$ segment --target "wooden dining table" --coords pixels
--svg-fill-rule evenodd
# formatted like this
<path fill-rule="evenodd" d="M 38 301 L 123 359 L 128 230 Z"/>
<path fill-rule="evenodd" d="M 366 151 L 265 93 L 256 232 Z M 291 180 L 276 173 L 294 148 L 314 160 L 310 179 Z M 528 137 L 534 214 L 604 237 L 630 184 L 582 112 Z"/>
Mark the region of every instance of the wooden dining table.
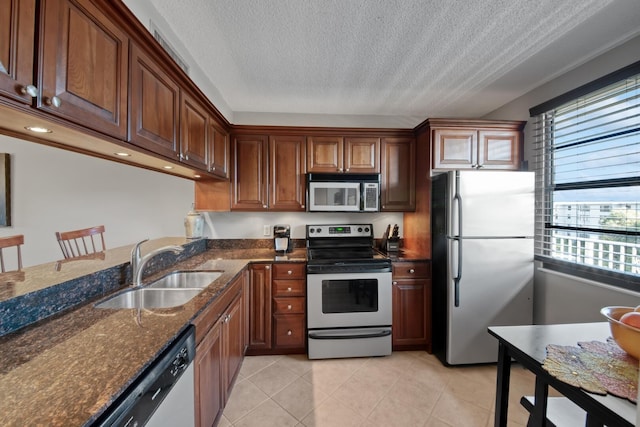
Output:
<path fill-rule="evenodd" d="M 566 346 L 577 346 L 577 342 L 590 341 L 599 341 L 604 342 L 611 336 L 609 324 L 605 322 L 591 323 L 509 326 L 490 326 L 487 331 L 499 340 L 494 427 L 507 427 L 507 419 L 509 396 L 509 383 L 512 358 L 535 375 L 535 400 L 528 426 L 546 426 L 549 386 L 580 407 L 586 414 L 586 427 L 602 426 L 635 426 L 637 411 L 637 405 L 629 400 L 608 394 L 600 395 L 588 392 L 557 379 L 544 369 L 542 365 L 546 357 L 546 347 L 550 344 Z"/>

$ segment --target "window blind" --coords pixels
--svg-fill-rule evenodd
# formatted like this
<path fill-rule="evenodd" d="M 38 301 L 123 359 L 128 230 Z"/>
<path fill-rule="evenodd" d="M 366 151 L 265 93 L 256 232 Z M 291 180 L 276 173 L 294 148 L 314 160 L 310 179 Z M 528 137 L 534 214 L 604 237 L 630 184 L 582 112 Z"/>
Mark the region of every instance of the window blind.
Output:
<path fill-rule="evenodd" d="M 619 80 L 538 113 L 534 117 L 534 166 L 536 173 L 536 257 L 565 271 L 578 272 L 592 279 L 633 288 L 639 286 L 640 270 L 640 73 Z"/>

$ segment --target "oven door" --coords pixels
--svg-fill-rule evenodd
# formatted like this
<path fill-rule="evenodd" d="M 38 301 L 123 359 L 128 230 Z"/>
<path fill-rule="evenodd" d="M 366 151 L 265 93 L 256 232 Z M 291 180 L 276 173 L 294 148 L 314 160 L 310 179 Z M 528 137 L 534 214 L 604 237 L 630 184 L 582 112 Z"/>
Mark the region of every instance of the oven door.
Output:
<path fill-rule="evenodd" d="M 308 201 L 309 211 L 323 211 L 327 212 L 336 211 L 361 211 L 361 184 L 358 182 L 309 182 L 308 187 Z"/>
<path fill-rule="evenodd" d="M 391 272 L 374 273 L 361 272 L 357 273 L 331 273 L 307 274 L 307 320 L 309 329 L 326 328 L 346 328 L 353 327 L 358 328 L 374 326 L 390 326 L 392 322 L 392 295 Z"/>

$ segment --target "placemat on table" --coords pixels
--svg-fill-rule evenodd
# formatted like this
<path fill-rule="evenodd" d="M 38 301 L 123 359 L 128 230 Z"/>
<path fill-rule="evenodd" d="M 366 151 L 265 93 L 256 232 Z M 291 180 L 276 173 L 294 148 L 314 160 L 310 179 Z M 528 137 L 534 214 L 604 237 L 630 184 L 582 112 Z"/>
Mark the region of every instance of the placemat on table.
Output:
<path fill-rule="evenodd" d="M 564 382 L 589 392 L 602 395 L 609 394 L 624 398 L 636 403 L 638 391 L 639 362 L 621 349 L 610 336 L 606 342 L 593 341 L 587 342 L 578 342 L 578 347 L 551 344 L 546 347 L 547 356 L 543 363 L 543 368 L 556 378 Z"/>

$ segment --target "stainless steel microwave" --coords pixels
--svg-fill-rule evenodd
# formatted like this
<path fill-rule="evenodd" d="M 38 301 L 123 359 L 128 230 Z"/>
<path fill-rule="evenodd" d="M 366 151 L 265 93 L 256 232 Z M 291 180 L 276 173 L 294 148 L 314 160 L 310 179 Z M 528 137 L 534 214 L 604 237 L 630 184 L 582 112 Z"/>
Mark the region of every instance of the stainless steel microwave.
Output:
<path fill-rule="evenodd" d="M 308 173 L 307 178 L 307 204 L 309 212 L 379 212 L 380 180 L 379 174 L 340 174 Z"/>

